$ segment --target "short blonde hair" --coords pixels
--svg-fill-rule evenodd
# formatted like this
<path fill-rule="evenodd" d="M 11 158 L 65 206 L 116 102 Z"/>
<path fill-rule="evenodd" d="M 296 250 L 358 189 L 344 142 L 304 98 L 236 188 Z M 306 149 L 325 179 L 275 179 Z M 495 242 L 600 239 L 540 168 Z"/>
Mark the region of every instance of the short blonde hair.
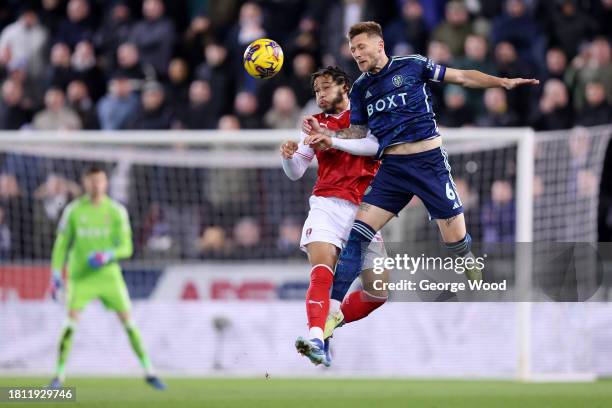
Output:
<path fill-rule="evenodd" d="M 348 39 L 351 40 L 356 36 L 360 34 L 365 33 L 369 36 L 374 35 L 378 36 L 383 39 L 382 29 L 381 25 L 374 21 L 367 21 L 365 22 L 360 22 L 355 24 L 350 27 L 348 34 Z"/>

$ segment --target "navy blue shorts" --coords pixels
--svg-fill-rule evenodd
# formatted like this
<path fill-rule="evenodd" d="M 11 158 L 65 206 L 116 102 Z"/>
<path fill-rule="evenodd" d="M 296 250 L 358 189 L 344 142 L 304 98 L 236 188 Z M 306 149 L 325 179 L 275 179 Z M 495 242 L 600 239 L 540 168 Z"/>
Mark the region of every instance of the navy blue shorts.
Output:
<path fill-rule="evenodd" d="M 421 199 L 426 207 L 432 219 L 447 219 L 457 215 L 463 213 L 463 208 L 451 175 L 451 170 L 446 151 L 441 147 L 424 152 L 406 155 L 384 155 L 379 169 L 364 196 L 362 202 L 376 206 L 397 215 L 410 201 L 415 195 Z"/>

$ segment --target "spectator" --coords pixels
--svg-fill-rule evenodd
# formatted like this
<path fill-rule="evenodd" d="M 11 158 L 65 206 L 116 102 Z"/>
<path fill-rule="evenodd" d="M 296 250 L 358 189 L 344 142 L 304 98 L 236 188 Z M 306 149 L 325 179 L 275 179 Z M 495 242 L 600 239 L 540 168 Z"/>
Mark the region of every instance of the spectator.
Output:
<path fill-rule="evenodd" d="M 228 130 L 232 131 L 233 130 L 240 130 L 240 122 L 237 116 L 233 115 L 223 115 L 219 120 L 217 125 L 218 129 L 223 131 Z"/>
<path fill-rule="evenodd" d="M 59 88 L 50 88 L 45 94 L 45 109 L 39 112 L 34 116 L 33 123 L 33 127 L 38 130 L 77 130 L 82 128 L 82 124 L 78 115 L 70 108 L 66 106 L 65 99 L 65 95 L 63 90 Z"/>
<path fill-rule="evenodd" d="M 60 0 L 42 0 L 41 2 L 42 8 L 39 12 L 39 18 L 42 25 L 48 29 L 50 33 L 56 33 L 59 26 L 61 22 L 64 18 L 65 14 L 64 2 Z"/>
<path fill-rule="evenodd" d="M 8 200 L 18 198 L 23 196 L 23 195 L 20 189 L 19 184 L 15 175 L 7 173 L 0 173 L 0 201 L 4 202 Z"/>
<path fill-rule="evenodd" d="M 567 59 L 566 55 L 562 49 L 554 47 L 549 49 L 546 54 L 546 68 L 545 79 L 556 79 L 563 80 L 567 67 Z"/>
<path fill-rule="evenodd" d="M 173 22 L 164 15 L 165 11 L 165 6 L 161 0 L 144 0 L 142 9 L 144 20 L 139 21 L 135 26 L 130 36 L 130 42 L 132 42 L 138 47 L 140 54 L 142 63 L 151 65 L 155 70 L 158 75 L 163 75 L 166 71 L 171 57 L 175 39 L 175 30 Z"/>
<path fill-rule="evenodd" d="M 486 113 L 480 116 L 476 122 L 477 126 L 488 127 L 502 127 L 517 126 L 519 122 L 516 114 L 509 109 L 505 90 L 501 88 L 488 88 L 484 94 Z"/>
<path fill-rule="evenodd" d="M 385 46 L 388 55 L 424 54 L 429 34 L 423 15 L 423 8 L 418 0 L 405 0 L 401 10 L 401 15 L 388 24 L 384 34 L 385 42 Z"/>
<path fill-rule="evenodd" d="M 132 43 L 122 43 L 117 50 L 117 65 L 116 72 L 132 80 L 134 89 L 138 89 L 141 85 L 141 81 L 144 80 L 145 76 L 140 60 L 140 55 L 137 47 Z"/>
<path fill-rule="evenodd" d="M 67 7 L 67 19 L 66 19 L 60 23 L 56 37 L 56 41 L 66 43 L 69 47 L 74 48 L 80 41 L 90 41 L 93 39 L 94 29 L 93 22 L 90 15 L 90 7 L 87 0 L 69 0 Z"/>
<path fill-rule="evenodd" d="M 310 54 L 304 53 L 300 53 L 293 59 L 293 74 L 289 79 L 288 84 L 291 88 L 296 96 L 298 105 L 302 108 L 312 96 L 311 75 L 315 70 L 316 67 L 314 58 Z"/>
<path fill-rule="evenodd" d="M 226 258 L 232 256 L 231 246 L 231 242 L 229 242 L 225 230 L 220 226 L 214 225 L 205 228 L 200 237 L 197 246 L 200 253 L 200 257 L 207 259 Z"/>
<path fill-rule="evenodd" d="M 92 98 L 95 102 L 104 94 L 105 88 L 105 80 L 104 75 L 97 65 L 94 50 L 92 44 L 87 41 L 82 41 L 77 44 L 71 59 L 72 67 L 76 77 L 86 83 Z"/>
<path fill-rule="evenodd" d="M 99 122 L 102 129 L 107 130 L 113 130 L 126 129 L 130 120 L 138 112 L 139 100 L 138 96 L 134 91 L 127 77 L 119 73 L 109 82 L 109 92 L 97 103 L 97 113 Z"/>
<path fill-rule="evenodd" d="M 179 58 L 175 58 L 170 63 L 168 69 L 168 77 L 169 81 L 166 90 L 168 102 L 174 105 L 184 105 L 188 100 L 189 89 L 190 85 L 189 80 L 189 68 L 185 60 Z"/>
<path fill-rule="evenodd" d="M 528 15 L 524 0 L 506 0 L 505 5 L 505 14 L 501 15 L 494 19 L 490 34 L 493 45 L 502 42 L 508 42 L 512 44 L 522 59 L 536 64 L 540 58 L 540 52 L 541 48 L 543 56 L 543 43 L 539 28 L 533 18 Z"/>
<path fill-rule="evenodd" d="M 612 39 L 612 27 L 609 23 L 612 19 L 612 0 L 602 0 L 599 2 L 594 2 L 593 4 L 594 8 L 593 13 L 598 21 L 598 29 L 600 30 L 599 34 L 606 36 L 608 38 Z"/>
<path fill-rule="evenodd" d="M 466 38 L 465 45 L 465 56 L 457 59 L 454 65 L 457 69 L 472 70 L 477 70 L 492 75 L 497 75 L 495 67 L 487 58 L 487 42 L 484 36 L 475 34 L 471 34 Z M 466 88 L 467 103 L 471 110 L 477 114 L 482 114 L 484 111 L 484 105 L 482 101 L 484 93 L 482 89 L 474 89 Z"/>
<path fill-rule="evenodd" d="M 208 44 L 213 41 L 212 25 L 209 17 L 204 15 L 198 15 L 193 18 L 188 28 L 184 34 L 182 44 L 183 50 L 182 54 L 186 56 L 191 66 L 194 67 L 204 62 L 203 56 L 201 52 L 205 47 Z"/>
<path fill-rule="evenodd" d="M 7 67 L 11 64 L 24 64 L 27 68 L 27 75 L 34 80 L 40 79 L 44 73 L 46 67 L 45 52 L 45 48 L 48 38 L 48 32 L 40 23 L 36 12 L 28 6 L 24 6 L 21 10 L 18 20 L 6 27 L 0 35 L 0 67 Z"/>
<path fill-rule="evenodd" d="M 567 129 L 571 127 L 573 122 L 572 110 L 569 104 L 569 98 L 566 86 L 560 80 L 554 79 L 550 79 L 544 83 L 544 92 L 540 99 L 538 109 L 532 120 L 532 126 L 537 130 L 550 130 Z"/>
<path fill-rule="evenodd" d="M 306 11 L 306 15 L 301 18 L 296 30 L 289 36 L 284 47 L 286 51 L 287 56 L 292 56 L 301 53 L 311 54 L 316 60 L 320 59 L 321 48 L 319 26 L 318 21 Z"/>
<path fill-rule="evenodd" d="M 149 129 L 153 130 L 170 129 L 172 122 L 172 116 L 170 111 L 165 102 L 165 93 L 162 85 L 156 82 L 145 83 L 141 97 L 141 104 L 140 109 L 135 119 L 132 124 L 132 128 L 137 129 Z"/>
<path fill-rule="evenodd" d="M 561 48 L 567 57 L 571 59 L 576 56 L 581 42 L 586 39 L 591 40 L 598 29 L 596 20 L 581 10 L 576 3 L 576 0 L 559 0 L 554 8 L 551 24 L 547 31 L 550 35 L 550 42 Z"/>
<path fill-rule="evenodd" d="M 471 124 L 474 122 L 474 114 L 466 104 L 466 94 L 463 88 L 455 85 L 450 85 L 445 88 L 444 98 L 447 109 L 440 116 L 440 123 L 445 126 L 450 127 L 459 127 Z"/>
<path fill-rule="evenodd" d="M 278 228 L 278 237 L 276 243 L 276 249 L 279 256 L 286 257 L 301 257 L 300 243 L 302 230 L 302 227 L 298 221 L 292 217 L 285 217 L 282 221 Z"/>
<path fill-rule="evenodd" d="M 232 111 L 232 105 L 234 92 L 234 82 L 231 75 L 231 68 L 227 60 L 228 52 L 224 46 L 214 42 L 207 45 L 204 50 L 206 62 L 197 67 L 196 72 L 196 77 L 209 82 L 212 93 L 215 97 L 212 103 L 216 112 L 225 113 Z"/>
<path fill-rule="evenodd" d="M 469 14 L 463 2 L 455 0 L 446 3 L 445 14 L 445 21 L 438 25 L 434 31 L 432 37 L 433 40 L 439 41 L 448 45 L 451 53 L 454 57 L 463 56 L 465 40 L 473 31 L 472 25 L 469 19 Z"/>
<path fill-rule="evenodd" d="M 8 228 L 10 232 L 10 253 L 11 259 L 23 259 L 26 257 L 32 258 L 32 251 L 33 247 L 31 239 L 32 235 L 32 224 L 31 201 L 21 190 L 17 178 L 14 174 L 6 173 L 0 173 L 0 207 L 4 209 L 7 215 L 6 222 Z"/>
<path fill-rule="evenodd" d="M 100 129 L 95 109 L 95 105 L 89 93 L 89 90 L 86 83 L 80 80 L 74 80 L 68 85 L 67 94 L 68 106 L 74 110 L 78 115 L 83 125 L 83 129 L 90 130 Z"/>
<path fill-rule="evenodd" d="M 300 112 L 296 102 L 295 94 L 290 87 L 283 86 L 276 89 L 273 96 L 273 102 L 272 107 L 266 114 L 264 118 L 264 123 L 268 128 L 275 129 L 291 129 L 297 127 L 300 116 Z"/>
<path fill-rule="evenodd" d="M 189 102 L 187 107 L 181 110 L 180 119 L 180 126 L 187 129 L 214 129 L 216 126 L 216 115 L 211 104 L 211 90 L 208 81 L 196 80 L 191 83 L 189 90 Z"/>
<path fill-rule="evenodd" d="M 266 253 L 269 249 L 262 245 L 261 239 L 262 232 L 260 226 L 254 218 L 248 217 L 244 217 L 236 223 L 233 229 L 233 236 L 232 236 L 234 245 L 232 253 L 233 257 L 251 259 L 265 257 Z"/>
<path fill-rule="evenodd" d="M 572 65 L 567 74 L 567 79 L 573 92 L 575 110 L 580 111 L 585 103 L 585 87 L 588 82 L 596 81 L 602 83 L 606 91 L 606 95 L 609 102 L 612 102 L 612 61 L 611 48 L 608 39 L 601 37 L 597 37 L 590 45 L 585 46 L 584 52 L 572 60 Z"/>
<path fill-rule="evenodd" d="M 101 61 L 100 66 L 104 67 L 106 70 L 110 70 L 113 65 L 113 60 L 119 46 L 128 41 L 133 24 L 130 9 L 124 1 L 121 0 L 114 3 L 105 16 L 100 26 L 97 30 L 94 36 L 94 44 L 99 51 Z"/>
<path fill-rule="evenodd" d="M 519 58 L 515 48 L 511 43 L 503 41 L 496 45 L 495 52 L 496 68 L 499 76 L 506 77 L 518 77 L 529 78 L 533 76 L 532 70 L 530 69 L 529 65 Z M 508 91 L 508 102 L 511 108 L 520 118 L 527 117 L 530 112 L 531 90 L 525 87 L 520 87 L 512 90 Z"/>
<path fill-rule="evenodd" d="M 66 205 L 81 194 L 81 188 L 77 183 L 67 180 L 63 177 L 54 173 L 48 173 L 45 180 L 34 192 L 33 216 L 34 236 L 33 246 L 38 259 L 42 259 L 49 256 L 51 252 L 56 228 L 57 224 Z"/>
<path fill-rule="evenodd" d="M 489 201 L 483 204 L 481 212 L 481 222 L 483 234 L 483 242 L 488 243 L 509 243 L 514 242 L 515 210 L 514 192 L 511 183 L 505 180 L 495 180 L 491 187 L 491 197 Z"/>
<path fill-rule="evenodd" d="M 19 82 L 9 79 L 2 84 L 2 98 L 0 101 L 0 129 L 9 130 L 17 130 L 29 122 L 32 116 L 31 111 L 23 106 L 23 90 L 22 86 Z"/>
<path fill-rule="evenodd" d="M 172 235 L 172 228 L 168 219 L 164 211 L 158 203 L 153 203 L 150 208 L 143 223 L 139 248 L 145 256 L 161 257 L 168 258 L 176 258 L 180 256 L 180 251 L 179 244 Z"/>
<path fill-rule="evenodd" d="M 586 104 L 582 111 L 578 114 L 576 123 L 583 126 L 594 126 L 612 123 L 612 105 L 607 101 L 604 87 L 602 83 L 593 81 L 586 84 Z"/>
<path fill-rule="evenodd" d="M 348 43 L 347 45 L 346 34 L 349 30 L 350 26 L 360 21 L 375 20 L 374 12 L 377 5 L 365 0 L 343 0 L 336 2 L 331 2 L 325 6 L 324 18 L 325 17 L 321 32 L 323 53 L 323 65 L 339 65 L 345 68 L 352 68 L 355 64 L 349 60 L 352 64 L 342 64 L 343 60 L 347 59 Z M 348 57 L 350 57 L 350 52 L 348 52 Z"/>
<path fill-rule="evenodd" d="M 76 73 L 72 70 L 71 61 L 71 52 L 69 47 L 64 43 L 57 43 L 51 48 L 50 65 L 47 75 L 47 81 L 48 86 L 62 88 L 64 91 L 67 87 L 68 83 L 76 78 Z"/>
<path fill-rule="evenodd" d="M 234 104 L 235 113 L 239 120 L 241 129 L 257 129 L 262 127 L 261 119 L 257 113 L 258 107 L 258 101 L 256 96 L 252 93 L 244 91 L 240 91 L 236 96 Z"/>
<path fill-rule="evenodd" d="M 240 10 L 238 23 L 231 28 L 227 36 L 227 44 L 230 55 L 230 60 L 234 62 L 231 68 L 233 75 L 237 78 L 246 78 L 243 71 L 242 56 L 247 45 L 255 40 L 266 36 L 266 32 L 263 26 L 263 13 L 260 6 L 253 2 L 246 2 L 241 6 Z"/>

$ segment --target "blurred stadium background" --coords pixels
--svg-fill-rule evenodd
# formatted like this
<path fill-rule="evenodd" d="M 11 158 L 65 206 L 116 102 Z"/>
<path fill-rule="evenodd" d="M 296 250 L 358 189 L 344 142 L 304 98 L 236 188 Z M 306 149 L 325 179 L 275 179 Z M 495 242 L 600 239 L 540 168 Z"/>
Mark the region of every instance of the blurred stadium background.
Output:
<path fill-rule="evenodd" d="M 366 320 L 341 329 L 334 342 L 337 359 L 330 370 L 316 369 L 293 351 L 293 339 L 307 329 L 302 301 L 308 284 L 308 262 L 297 246 L 316 172 L 313 168 L 298 182 L 289 181 L 282 172 L 276 146 L 285 139 L 297 139 L 300 116 L 317 111 L 310 89 L 310 74 L 321 65 L 339 65 L 357 77 L 344 37 L 348 25 L 373 18 L 383 25 L 388 54 L 422 53 L 443 64 L 503 76 L 538 77 L 542 85 L 532 89 L 476 91 L 436 84 L 431 90 L 473 239 L 483 244 L 539 241 L 596 243 L 612 240 L 612 155 L 608 149 L 612 120 L 611 0 L 469 0 L 463 1 L 369 0 L 206 1 L 5 0 L 0 6 L 0 312 L 0 376 L 51 376 L 64 309 L 48 299 L 49 261 L 56 223 L 65 205 L 80 193 L 79 174 L 89 163 L 104 165 L 111 177 L 111 195 L 127 206 L 134 230 L 135 256 L 123 265 L 138 325 L 160 373 L 173 376 L 326 376 L 461 378 L 588 379 L 612 375 L 612 288 L 609 273 L 600 278 L 590 303 L 503 303 L 422 303 L 390 302 Z M 68 378 L 84 375 L 139 375 L 138 365 L 114 317 L 97 304 L 88 307 L 78 328 L 68 368 Z M 247 77 L 241 66 L 245 45 L 260 37 L 274 38 L 285 50 L 285 65 L 280 75 L 264 82 Z M 438 236 L 417 199 L 384 232 L 389 243 L 437 242 Z M 500 278 L 509 278 L 516 293 L 533 281 L 534 266 L 513 252 Z"/>

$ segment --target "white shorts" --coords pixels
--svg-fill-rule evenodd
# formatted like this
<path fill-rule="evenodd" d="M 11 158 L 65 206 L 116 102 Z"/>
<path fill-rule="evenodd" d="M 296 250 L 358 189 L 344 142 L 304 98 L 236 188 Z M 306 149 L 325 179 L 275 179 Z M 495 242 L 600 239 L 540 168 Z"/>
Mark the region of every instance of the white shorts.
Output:
<path fill-rule="evenodd" d="M 303 251 L 307 252 L 306 245 L 312 242 L 323 242 L 330 243 L 341 249 L 345 246 L 349 234 L 351 229 L 358 209 L 358 205 L 346 200 L 334 197 L 329 197 L 311 196 L 309 200 L 310 210 L 303 227 L 300 246 Z M 374 258 L 381 257 L 386 258 L 387 254 L 382 237 L 379 230 L 366 251 L 364 262 L 362 269 L 371 269 L 374 264 Z"/>

